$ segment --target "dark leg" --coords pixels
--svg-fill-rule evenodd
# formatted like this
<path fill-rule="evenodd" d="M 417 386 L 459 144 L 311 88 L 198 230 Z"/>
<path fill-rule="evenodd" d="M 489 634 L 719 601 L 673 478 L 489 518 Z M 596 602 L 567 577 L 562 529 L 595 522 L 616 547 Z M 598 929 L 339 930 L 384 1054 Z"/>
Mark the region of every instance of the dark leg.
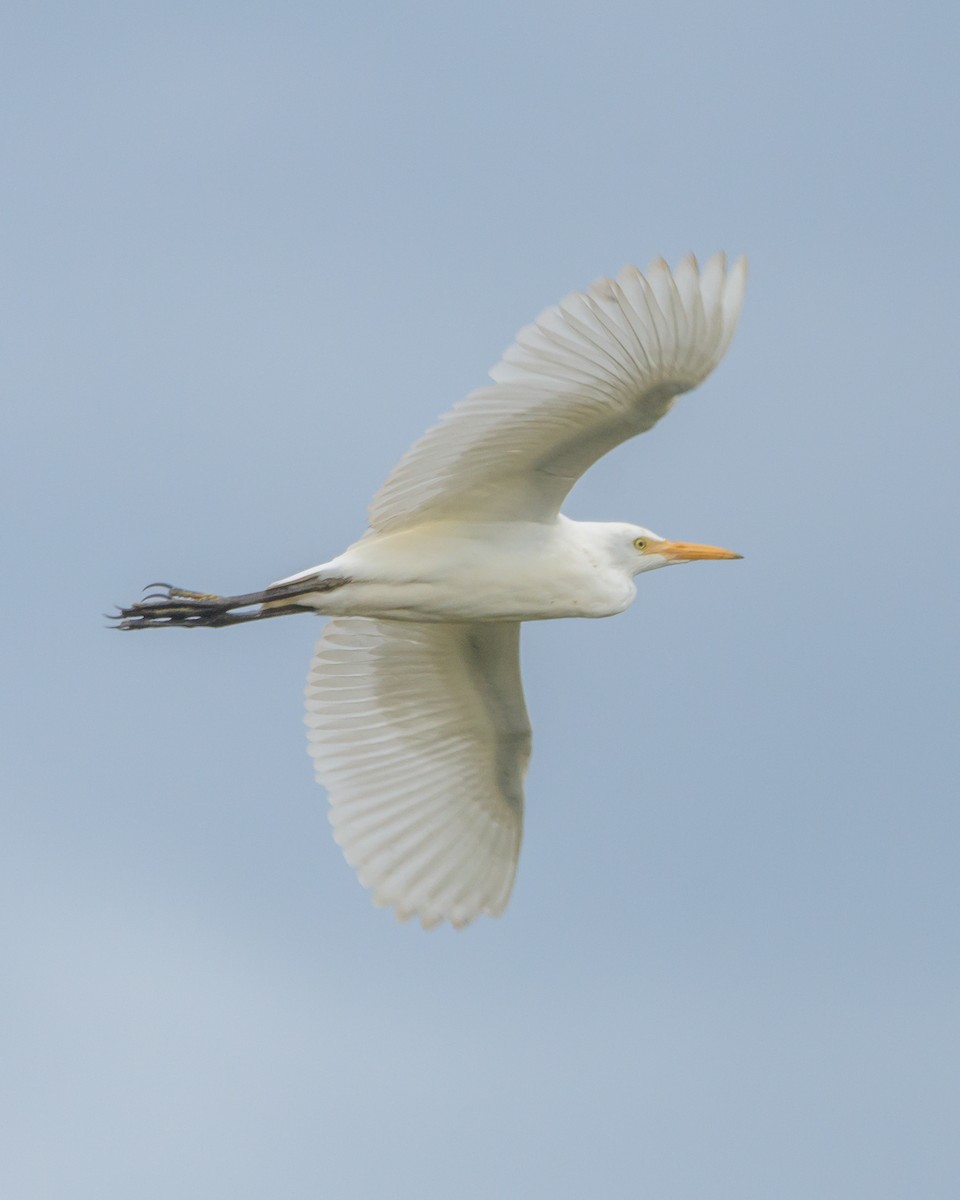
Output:
<path fill-rule="evenodd" d="M 170 628 L 221 627 L 298 613 L 317 612 L 312 606 L 293 603 L 280 605 L 275 602 L 306 595 L 332 591 L 350 582 L 346 577 L 301 580 L 296 583 L 238 596 L 221 596 L 190 591 L 159 583 L 148 586 L 153 589 L 143 600 L 125 608 L 119 608 L 118 615 L 109 618 L 116 622 L 115 628 L 126 630 L 154 628 Z M 268 603 L 277 606 L 268 608 L 256 607 Z"/>

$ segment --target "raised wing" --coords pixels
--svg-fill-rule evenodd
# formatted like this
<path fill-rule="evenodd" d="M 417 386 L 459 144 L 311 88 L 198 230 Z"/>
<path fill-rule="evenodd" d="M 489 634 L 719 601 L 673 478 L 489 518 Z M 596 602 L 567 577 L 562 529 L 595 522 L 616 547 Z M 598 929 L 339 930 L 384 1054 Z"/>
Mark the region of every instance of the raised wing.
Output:
<path fill-rule="evenodd" d="M 495 385 L 478 390 L 452 409 L 406 453 L 374 498 L 369 513 L 371 528 L 381 532 L 436 519 L 552 521 L 573 484 L 594 461 L 619 443 L 652 427 L 669 409 L 675 397 L 699 384 L 720 361 L 735 331 L 745 287 L 746 263 L 741 258 L 728 273 L 724 255 L 715 255 L 701 271 L 692 255 L 684 259 L 673 273 L 662 259 L 653 263 L 645 275 L 628 266 L 614 279 L 599 280 L 586 293 L 574 293 L 526 327 L 491 373 Z"/>
<path fill-rule="evenodd" d="M 306 691 L 308 738 L 318 780 L 328 789 L 336 840 L 379 906 L 392 906 L 401 920 L 417 914 L 425 928 L 446 920 L 461 928 L 481 913 L 498 916 L 507 904 L 515 875 L 522 830 L 523 782 L 532 744 L 519 670 L 519 623 L 492 623 L 452 625 L 340 618 L 329 621 L 316 648 Z"/>

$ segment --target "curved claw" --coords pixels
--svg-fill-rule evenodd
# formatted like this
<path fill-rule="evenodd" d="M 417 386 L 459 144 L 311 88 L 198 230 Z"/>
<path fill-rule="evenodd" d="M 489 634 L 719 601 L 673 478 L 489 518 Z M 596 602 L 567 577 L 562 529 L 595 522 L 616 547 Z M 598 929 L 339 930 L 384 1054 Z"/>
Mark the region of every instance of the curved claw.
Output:
<path fill-rule="evenodd" d="M 161 588 L 169 590 L 173 590 L 173 585 L 160 581 L 156 581 L 146 585 L 142 590 L 143 594 L 152 588 Z"/>

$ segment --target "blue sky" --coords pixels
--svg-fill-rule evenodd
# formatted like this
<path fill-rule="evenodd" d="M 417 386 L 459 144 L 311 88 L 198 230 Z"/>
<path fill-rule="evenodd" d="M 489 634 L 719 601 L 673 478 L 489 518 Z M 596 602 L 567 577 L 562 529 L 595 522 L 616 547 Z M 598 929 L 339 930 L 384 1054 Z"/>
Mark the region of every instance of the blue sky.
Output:
<path fill-rule="evenodd" d="M 0 1191 L 14 1198 L 515 1197 L 650 1196 L 662 1200 L 952 1199 L 960 1185 L 958 1148 L 957 609 L 956 12 L 950 5 L 601 4 L 589 10 L 539 4 L 39 4 L 7 6 L 0 43 L 3 173 L 0 291 L 5 610 L 2 870 L 4 1082 Z M 718 249 L 751 256 L 751 280 L 741 329 L 720 371 L 654 431 L 603 460 L 570 496 L 570 516 L 640 522 L 667 536 L 733 546 L 745 561 L 649 575 L 631 612 L 612 620 L 527 628 L 523 668 L 535 734 L 521 875 L 505 918 L 427 935 L 372 908 L 333 844 L 305 750 L 300 704 L 315 628 L 307 618 L 210 633 L 127 636 L 107 632 L 99 614 L 155 578 L 226 593 L 248 590 L 334 555 L 362 531 L 366 502 L 404 449 L 440 411 L 477 385 L 522 324 L 567 292 L 628 263 Z"/>

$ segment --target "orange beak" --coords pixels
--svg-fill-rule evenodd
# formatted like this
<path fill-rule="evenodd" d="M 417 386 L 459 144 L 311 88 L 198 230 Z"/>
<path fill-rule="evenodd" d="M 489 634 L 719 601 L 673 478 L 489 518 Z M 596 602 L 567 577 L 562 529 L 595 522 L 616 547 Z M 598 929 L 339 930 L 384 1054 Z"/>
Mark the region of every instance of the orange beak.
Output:
<path fill-rule="evenodd" d="M 712 546 L 692 543 L 664 541 L 653 544 L 650 549 L 664 557 L 670 562 L 680 563 L 698 560 L 717 559 L 741 559 L 742 555 L 728 550 Z"/>

